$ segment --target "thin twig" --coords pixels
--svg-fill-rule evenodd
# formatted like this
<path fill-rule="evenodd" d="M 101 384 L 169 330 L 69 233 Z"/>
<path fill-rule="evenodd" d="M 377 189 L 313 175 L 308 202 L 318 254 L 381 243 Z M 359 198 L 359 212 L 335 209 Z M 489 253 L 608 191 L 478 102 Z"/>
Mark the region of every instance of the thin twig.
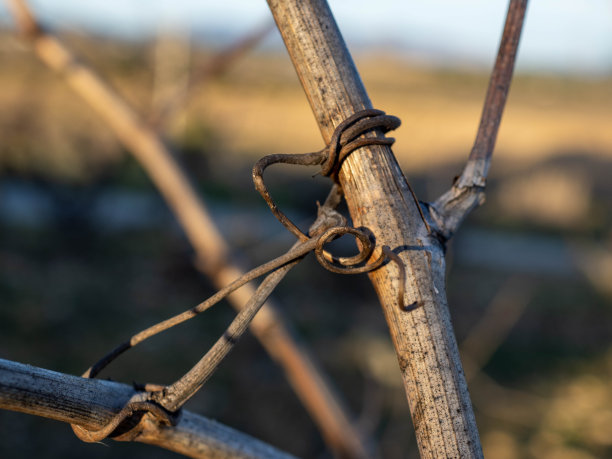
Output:
<path fill-rule="evenodd" d="M 429 208 L 436 227 L 436 231 L 442 240 L 446 241 L 454 234 L 465 217 L 475 208 L 484 202 L 484 191 L 487 176 L 504 108 L 513 74 L 514 67 L 528 0 L 510 0 L 505 25 L 501 40 L 495 65 L 492 72 L 478 130 L 474 144 L 463 172 L 450 189 L 433 203 Z"/>
<path fill-rule="evenodd" d="M 217 53 L 200 69 L 192 76 L 188 85 L 179 87 L 167 98 L 167 102 L 152 114 L 149 121 L 159 133 L 170 125 L 172 121 L 182 109 L 186 107 L 196 96 L 197 92 L 201 90 L 203 83 L 213 78 L 218 77 L 223 74 L 240 58 L 258 45 L 275 27 L 274 22 L 268 22 Z"/>
<path fill-rule="evenodd" d="M 211 219 L 204 204 L 198 197 L 168 149 L 152 129 L 126 104 L 124 100 L 91 69 L 77 60 L 70 51 L 53 35 L 40 28 L 24 0 L 7 0 L 17 20 L 19 29 L 30 42 L 38 57 L 50 67 L 62 75 L 69 86 L 96 110 L 125 146 L 143 166 L 180 222 L 197 255 L 197 267 L 208 276 L 218 288 L 222 288 L 243 274 L 243 270 L 227 260 L 229 250 L 225 241 Z M 298 344 L 269 301 L 252 322 L 251 329 L 266 350 L 283 368 L 290 383 L 321 431 L 323 436 L 333 450 L 355 457 L 363 456 L 364 442 L 351 424 L 350 418 L 334 390 L 306 350 Z M 256 290 L 250 283 L 231 295 L 228 299 L 237 310 L 241 310 Z"/>
<path fill-rule="evenodd" d="M 473 168 L 465 171 L 460 178 L 458 186 L 467 186 L 471 185 L 484 186 L 496 140 L 512 78 L 528 0 L 511 0 L 509 6 L 505 25 L 501 40 L 495 65 L 492 72 L 478 131 L 468 162 Z"/>
<path fill-rule="evenodd" d="M 114 359 L 121 354 L 155 335 L 160 333 L 184 322 L 207 310 L 239 288 L 251 281 L 269 272 L 274 271 L 286 265 L 291 265 L 309 252 L 315 249 L 318 241 L 314 239 L 310 239 L 300 244 L 297 244 L 286 253 L 246 273 L 201 303 L 186 311 L 154 325 L 134 335 L 127 341 L 121 344 L 85 372 L 83 376 L 93 378 Z M 238 316 L 250 310 L 251 300 L 241 311 Z M 257 290 L 253 298 L 260 297 L 260 289 Z M 270 291 L 259 306 L 262 306 L 269 295 Z"/>
<path fill-rule="evenodd" d="M 160 395 L 158 402 L 169 411 L 176 411 L 201 388 L 218 367 L 221 362 L 233 348 L 239 339 L 244 333 L 255 315 L 279 283 L 292 268 L 299 262 L 298 258 L 268 275 L 258 288 L 255 294 L 247 304 L 239 313 L 225 332 L 195 366 L 177 381 L 159 393 Z M 292 249 L 298 249 L 308 243 L 299 242 Z"/>

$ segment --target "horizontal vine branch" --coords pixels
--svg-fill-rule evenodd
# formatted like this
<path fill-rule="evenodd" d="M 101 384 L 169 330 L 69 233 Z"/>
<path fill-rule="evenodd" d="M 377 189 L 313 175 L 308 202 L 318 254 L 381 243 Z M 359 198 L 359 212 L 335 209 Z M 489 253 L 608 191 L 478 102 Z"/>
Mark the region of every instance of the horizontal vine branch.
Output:
<path fill-rule="evenodd" d="M 115 382 L 82 378 L 0 359 L 0 408 L 48 418 L 63 422 L 77 424 L 89 430 L 96 430 L 102 428 L 117 414 L 136 392 L 132 387 Z M 175 426 L 160 425 L 151 417 L 144 416 L 136 428 L 137 434 L 131 440 L 155 445 L 193 458 L 222 459 L 236 458 L 253 459 L 288 459 L 293 457 L 242 433 L 199 415 L 184 411 Z M 114 439 L 122 440 L 121 435 Z"/>

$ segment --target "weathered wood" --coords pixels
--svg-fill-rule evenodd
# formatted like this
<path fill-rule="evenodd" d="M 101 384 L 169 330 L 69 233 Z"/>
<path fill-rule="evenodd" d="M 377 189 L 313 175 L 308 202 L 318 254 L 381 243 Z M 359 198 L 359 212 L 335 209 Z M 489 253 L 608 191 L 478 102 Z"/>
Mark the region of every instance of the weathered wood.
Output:
<path fill-rule="evenodd" d="M 216 287 L 221 289 L 242 275 L 244 271 L 228 259 L 229 247 L 210 217 L 205 205 L 189 182 L 168 148 L 159 137 L 126 102 L 89 67 L 78 60 L 62 42 L 39 26 L 23 0 L 9 0 L 8 4 L 12 10 L 20 32 L 29 42 L 40 59 L 63 77 L 68 85 L 94 109 L 113 131 L 125 147 L 139 161 L 177 217 L 197 255 L 197 266 L 205 274 L 210 277 Z M 252 322 L 250 328 L 272 358 L 281 365 L 289 382 L 320 430 L 331 449 L 358 457 L 363 455 L 366 449 L 361 436 L 351 422 L 349 415 L 319 367 L 306 350 L 293 337 L 272 302 L 268 301 Z M 256 291 L 252 283 L 229 295 L 229 302 L 240 311 Z"/>
<path fill-rule="evenodd" d="M 443 250 L 422 219 L 419 208 L 390 148 L 383 146 L 371 146 L 358 149 L 343 164 L 339 177 L 355 227 L 366 227 L 374 234 L 378 246 L 387 245 L 400 255 L 405 264 L 408 275 L 406 286 L 407 305 L 416 302 L 418 307 L 409 312 L 403 312 L 397 307 L 398 271 L 392 262 L 369 274 L 381 302 L 397 354 L 419 446 L 422 457 L 482 457 L 478 433 L 461 365 L 445 296 Z M 355 112 L 372 106 L 327 4 L 324 0 L 267 0 L 271 9 L 316 118 L 325 142 L 329 141 L 336 126 Z"/>
<path fill-rule="evenodd" d="M 0 359 L 0 408 L 49 418 L 60 421 L 79 425 L 90 430 L 99 430 L 116 415 L 135 392 L 130 386 L 114 382 L 77 377 L 18 363 Z M 238 458 L 263 459 L 271 458 L 286 459 L 293 457 L 255 439 L 221 424 L 198 415 L 185 411 L 176 426 L 160 425 L 150 418 L 143 419 L 140 433 L 136 435 L 135 441 L 151 444 L 195 458 L 220 459 Z"/>

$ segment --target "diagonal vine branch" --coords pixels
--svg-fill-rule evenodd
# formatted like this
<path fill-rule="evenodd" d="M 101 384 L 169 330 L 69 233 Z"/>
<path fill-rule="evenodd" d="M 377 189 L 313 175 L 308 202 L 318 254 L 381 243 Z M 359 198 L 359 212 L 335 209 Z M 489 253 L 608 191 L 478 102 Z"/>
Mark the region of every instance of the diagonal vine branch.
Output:
<path fill-rule="evenodd" d="M 243 270 L 228 260 L 229 249 L 221 234 L 212 221 L 203 202 L 199 199 L 167 147 L 156 134 L 124 100 L 91 69 L 81 62 L 55 37 L 38 24 L 24 0 L 7 0 L 22 36 L 31 44 L 38 57 L 53 70 L 61 74 L 72 89 L 96 110 L 126 148 L 141 163 L 180 222 L 197 255 L 197 267 L 210 278 L 218 288 L 222 288 L 243 274 Z M 353 426 L 341 401 L 309 354 L 291 334 L 273 305 L 269 301 L 251 323 L 251 330 L 272 358 L 281 365 L 292 387 L 318 426 L 325 440 L 337 454 L 352 457 L 366 457 L 365 442 Z M 255 292 L 255 288 L 248 283 L 244 288 L 229 295 L 229 301 L 237 310 L 241 310 Z"/>
<path fill-rule="evenodd" d="M 247 327 L 268 297 L 289 271 L 300 262 L 309 251 L 316 250 L 321 240 L 326 240 L 328 234 L 331 230 L 339 228 L 348 228 L 334 226 L 339 220 L 344 222 L 343 218 L 332 209 L 335 205 L 337 192 L 334 186 L 325 204 L 319 210 L 319 216 L 310 228 L 313 233 L 315 229 L 320 232 L 305 241 L 297 241 L 286 254 L 267 264 L 273 263 L 280 265 L 276 270 L 267 276 L 244 308 L 236 317 L 225 332 L 195 366 L 177 381 L 154 396 L 155 401 L 168 410 L 175 411 L 179 408 L 202 387 L 243 334 Z M 263 265 L 255 270 L 270 271 Z"/>
<path fill-rule="evenodd" d="M 479 126 L 474 144 L 465 167 L 463 171 L 450 190 L 437 199 L 429 208 L 437 227 L 437 231 L 442 240 L 447 240 L 454 234 L 465 217 L 475 208 L 484 203 L 484 190 L 494 148 L 502 116 L 511 82 L 527 4 L 527 0 L 511 0 L 509 7 L 496 61 L 490 79 Z"/>
<path fill-rule="evenodd" d="M 265 38 L 269 35 L 274 28 L 273 23 L 267 23 L 244 36 L 236 42 L 221 50 L 210 59 L 203 67 L 196 71 L 190 79 L 188 86 L 177 88 L 168 98 L 165 104 L 158 108 L 150 117 L 150 123 L 158 132 L 162 132 L 167 127 L 172 124 L 172 120 L 176 118 L 178 113 L 192 100 L 197 96 L 197 93 L 202 84 L 211 79 L 219 76 L 226 72 L 235 61 L 254 48 Z"/>

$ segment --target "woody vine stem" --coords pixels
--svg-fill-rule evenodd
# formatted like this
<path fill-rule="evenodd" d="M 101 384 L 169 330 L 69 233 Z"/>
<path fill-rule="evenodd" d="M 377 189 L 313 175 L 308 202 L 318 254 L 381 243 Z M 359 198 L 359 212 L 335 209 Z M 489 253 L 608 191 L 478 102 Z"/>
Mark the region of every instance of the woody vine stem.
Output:
<path fill-rule="evenodd" d="M 172 385 L 147 387 L 131 396 L 115 416 L 100 429 L 90 430 L 74 424 L 75 433 L 85 441 L 97 441 L 110 435 L 120 435 L 128 439 L 137 438 L 139 421 L 155 419 L 159 425 L 175 426 L 180 422 L 182 405 L 199 390 L 231 349 L 270 294 L 286 273 L 310 251 L 314 251 L 320 263 L 329 270 L 348 273 L 367 272 L 379 296 L 397 354 L 420 450 L 422 457 L 482 457 L 478 433 L 452 328 L 444 288 L 444 246 L 471 210 L 483 202 L 487 174 L 513 71 L 527 0 L 511 0 L 498 55 L 492 75 L 477 136 L 464 171 L 451 189 L 431 204 L 418 202 L 391 151 L 392 140 L 383 135 L 399 126 L 399 120 L 373 108 L 327 4 L 324 0 L 267 0 L 310 103 L 327 146 L 319 152 L 301 155 L 270 155 L 255 164 L 253 175 L 256 187 L 277 217 L 299 240 L 286 254 L 247 273 L 198 306 L 138 333 L 103 358 L 84 374 L 93 378 L 117 356 L 143 341 L 204 311 L 238 288 L 257 277 L 268 274 L 248 303 L 217 342 L 192 369 Z M 304 233 L 282 213 L 274 203 L 263 181 L 263 170 L 276 162 L 322 166 L 322 172 L 336 182 L 308 233 Z M 337 258 L 323 249 L 332 238 L 352 234 L 359 242 L 359 252 L 355 257 Z M 354 226 L 334 210 L 343 194 L 347 202 Z"/>
<path fill-rule="evenodd" d="M 406 301 L 420 306 L 407 313 L 395 308 L 397 269 L 394 264 L 388 264 L 368 274 L 378 294 L 395 348 L 422 457 L 482 457 L 478 433 L 450 319 L 444 286 L 444 244 L 468 213 L 482 201 L 484 183 L 511 78 L 527 0 L 510 0 L 503 36 L 484 107 L 481 125 L 474 149 L 483 152 L 472 154 L 463 176 L 469 179 L 477 169 L 480 175 L 476 184 L 461 180 L 433 205 L 420 205 L 413 199 L 410 187 L 388 145 L 371 145 L 360 148 L 345 160 L 338 176 L 355 227 L 369 228 L 379 245 L 391 247 L 406 267 Z M 325 141 L 329 142 L 337 126 L 353 113 L 373 107 L 327 4 L 324 0 L 267 0 L 301 82 Z M 429 225 L 422 217 L 424 209 Z"/>

